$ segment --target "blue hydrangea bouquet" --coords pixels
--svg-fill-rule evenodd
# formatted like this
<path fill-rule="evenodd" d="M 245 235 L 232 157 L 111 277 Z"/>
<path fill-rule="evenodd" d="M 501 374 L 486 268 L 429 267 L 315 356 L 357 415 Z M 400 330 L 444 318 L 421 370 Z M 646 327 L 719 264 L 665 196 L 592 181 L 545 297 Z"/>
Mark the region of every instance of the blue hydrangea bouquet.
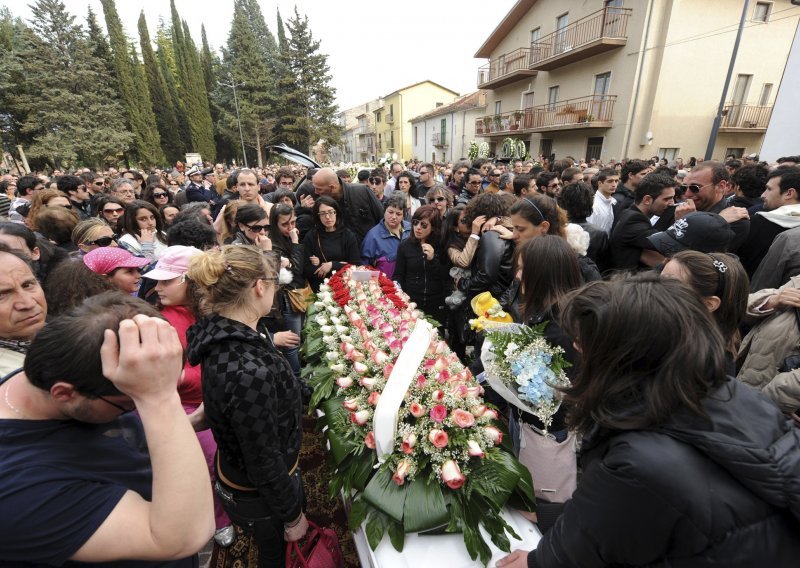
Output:
<path fill-rule="evenodd" d="M 509 403 L 539 418 L 545 426 L 545 433 L 551 424 L 553 417 L 560 407 L 562 398 L 558 388 L 570 385 L 564 369 L 570 365 L 563 357 L 563 349 L 550 344 L 543 335 L 547 322 L 532 327 L 518 324 L 496 324 L 487 329 L 482 355 L 486 380 L 497 393 Z"/>

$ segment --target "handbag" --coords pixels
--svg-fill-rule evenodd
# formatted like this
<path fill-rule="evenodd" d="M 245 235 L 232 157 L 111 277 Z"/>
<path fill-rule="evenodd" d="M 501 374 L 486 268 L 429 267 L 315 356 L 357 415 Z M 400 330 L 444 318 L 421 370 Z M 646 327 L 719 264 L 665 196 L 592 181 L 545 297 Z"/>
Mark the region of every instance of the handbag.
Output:
<path fill-rule="evenodd" d="M 329 528 L 323 528 L 309 520 L 310 533 L 306 536 L 305 543 L 301 549 L 297 542 L 288 542 L 286 549 L 286 568 L 340 568 L 344 566 L 344 560 L 336 532 Z M 293 553 L 297 557 L 293 559 Z"/>
<path fill-rule="evenodd" d="M 292 310 L 298 313 L 305 313 L 312 300 L 313 291 L 310 285 L 307 283 L 303 288 L 291 289 L 286 289 L 287 296 Z"/>
<path fill-rule="evenodd" d="M 782 373 L 787 372 L 800 368 L 800 354 L 794 354 L 786 357 L 778 368 L 778 372 Z M 799 330 L 800 328 L 800 309 L 794 308 L 794 313 L 796 322 Z"/>
<path fill-rule="evenodd" d="M 535 498 L 554 503 L 564 503 L 570 498 L 577 487 L 577 459 L 576 450 L 577 436 L 575 432 L 569 432 L 565 441 L 559 443 L 551 436 L 542 435 L 534 431 L 527 424 L 519 422 L 521 440 L 519 455 L 519 461 L 528 468 L 531 473 L 534 488 Z"/>

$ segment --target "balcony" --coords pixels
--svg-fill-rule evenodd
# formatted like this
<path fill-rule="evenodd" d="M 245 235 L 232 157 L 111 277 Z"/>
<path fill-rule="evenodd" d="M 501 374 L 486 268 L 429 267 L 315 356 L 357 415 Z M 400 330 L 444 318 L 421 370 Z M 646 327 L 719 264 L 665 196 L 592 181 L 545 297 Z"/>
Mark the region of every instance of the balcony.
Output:
<path fill-rule="evenodd" d="M 448 147 L 447 136 L 447 132 L 443 132 L 439 133 L 433 133 L 431 139 L 433 146 L 438 147 L 444 147 L 442 148 Z"/>
<path fill-rule="evenodd" d="M 501 55 L 478 69 L 478 88 L 483 89 L 494 89 L 514 82 L 527 77 L 534 77 L 538 72 L 529 68 L 529 64 L 530 48 L 520 48 L 509 53 Z"/>
<path fill-rule="evenodd" d="M 368 153 L 368 149 L 366 145 L 364 144 L 357 144 L 356 147 L 356 153 L 362 155 L 364 155 Z"/>
<path fill-rule="evenodd" d="M 724 106 L 722 113 L 722 119 L 720 123 L 720 132 L 742 133 L 753 132 L 763 133 L 767 129 L 771 115 L 772 109 L 771 105 L 765 106 L 761 106 L 745 104 L 728 104 Z"/>
<path fill-rule="evenodd" d="M 625 45 L 627 40 L 626 34 L 628 20 L 632 11 L 628 8 L 606 7 L 532 43 L 530 51 L 530 70 L 548 71 Z"/>
<path fill-rule="evenodd" d="M 586 97 L 576 98 L 505 113 L 478 118 L 475 123 L 476 135 L 488 136 L 501 134 L 543 132 L 583 129 L 611 128 L 613 111 L 616 95 L 595 95 Z"/>
<path fill-rule="evenodd" d="M 393 114 L 387 114 L 385 117 L 385 122 L 388 124 L 393 124 L 394 122 L 394 118 Z"/>
<path fill-rule="evenodd" d="M 359 125 L 354 129 L 354 133 L 356 136 L 360 136 L 365 135 L 368 133 L 368 129 L 366 125 Z"/>

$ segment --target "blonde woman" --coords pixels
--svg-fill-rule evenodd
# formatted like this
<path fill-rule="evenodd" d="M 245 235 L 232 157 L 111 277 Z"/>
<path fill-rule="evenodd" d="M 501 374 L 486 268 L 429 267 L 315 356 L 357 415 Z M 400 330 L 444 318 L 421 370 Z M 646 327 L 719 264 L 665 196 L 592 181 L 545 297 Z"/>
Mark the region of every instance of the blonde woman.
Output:
<path fill-rule="evenodd" d="M 97 218 L 91 218 L 78 223 L 72 233 L 72 242 L 78 249 L 77 256 L 81 256 L 99 247 L 117 247 L 117 237 L 107 223 Z"/>

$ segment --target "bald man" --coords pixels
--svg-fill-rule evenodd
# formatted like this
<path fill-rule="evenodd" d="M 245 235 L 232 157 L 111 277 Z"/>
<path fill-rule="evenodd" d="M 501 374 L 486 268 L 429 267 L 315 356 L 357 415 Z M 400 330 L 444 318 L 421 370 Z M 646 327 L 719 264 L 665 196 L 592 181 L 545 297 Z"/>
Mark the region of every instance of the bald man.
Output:
<path fill-rule="evenodd" d="M 326 195 L 336 200 L 340 204 L 343 216 L 344 225 L 355 233 L 360 245 L 363 241 L 366 234 L 370 229 L 380 222 L 383 217 L 383 207 L 370 189 L 363 185 L 346 183 L 340 179 L 331 168 L 322 168 L 312 177 L 312 182 L 315 192 L 318 196 Z"/>

